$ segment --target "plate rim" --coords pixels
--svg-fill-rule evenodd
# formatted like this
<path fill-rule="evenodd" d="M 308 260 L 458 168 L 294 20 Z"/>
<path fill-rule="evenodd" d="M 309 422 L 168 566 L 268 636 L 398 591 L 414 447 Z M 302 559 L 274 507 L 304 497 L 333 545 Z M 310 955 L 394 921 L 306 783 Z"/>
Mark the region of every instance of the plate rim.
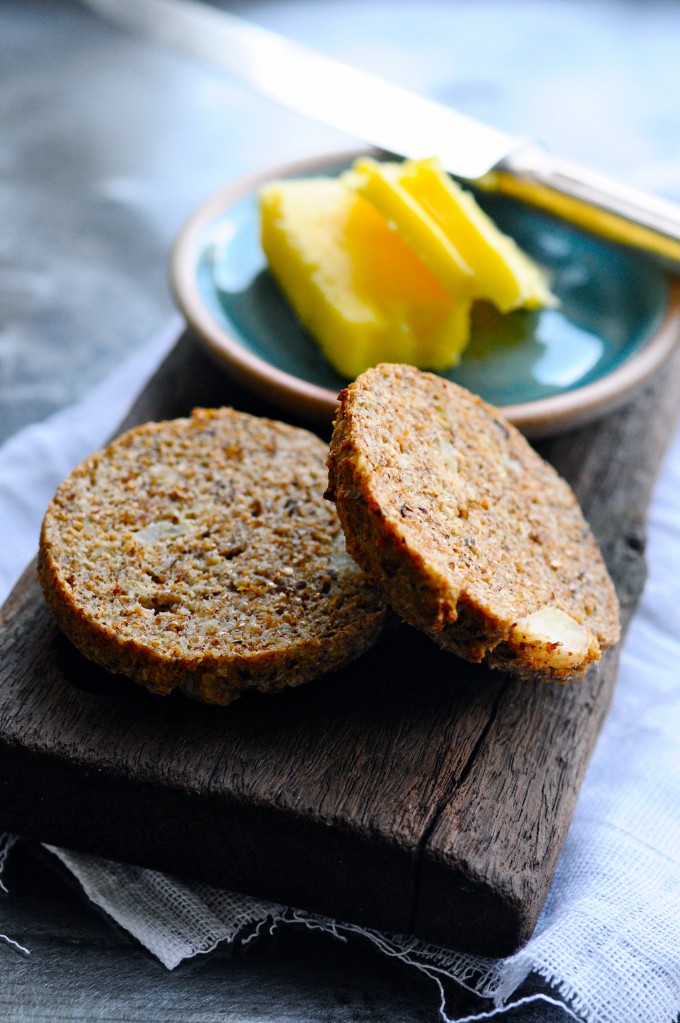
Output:
<path fill-rule="evenodd" d="M 227 366 L 238 381 L 266 399 L 298 416 L 328 423 L 332 421 L 338 402 L 337 392 L 279 369 L 247 348 L 215 319 L 202 299 L 195 272 L 200 252 L 200 241 L 205 228 L 237 202 L 251 194 L 268 181 L 281 177 L 310 176 L 335 163 L 351 162 L 360 155 L 386 156 L 379 150 L 363 147 L 344 150 L 331 150 L 309 157 L 292 160 L 249 173 L 222 186 L 204 199 L 187 218 L 179 230 L 171 247 L 168 267 L 171 292 L 190 329 L 218 362 Z M 619 406 L 664 363 L 680 340 L 680 278 L 661 268 L 666 290 L 666 301 L 659 325 L 645 344 L 620 366 L 594 381 L 556 395 L 521 403 L 497 406 L 503 416 L 529 437 L 542 437 L 582 425 Z"/>

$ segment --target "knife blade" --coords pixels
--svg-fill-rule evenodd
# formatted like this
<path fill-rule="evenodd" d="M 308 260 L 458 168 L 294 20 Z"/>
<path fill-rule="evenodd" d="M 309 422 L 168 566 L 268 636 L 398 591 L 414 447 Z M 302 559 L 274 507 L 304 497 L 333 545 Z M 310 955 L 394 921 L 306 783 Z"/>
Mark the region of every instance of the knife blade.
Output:
<path fill-rule="evenodd" d="M 196 0 L 85 0 L 86 5 L 107 19 L 207 63 L 241 80 L 257 93 L 285 107 L 340 130 L 389 154 L 416 159 L 437 156 L 451 174 L 485 189 L 501 192 L 612 240 L 646 251 L 677 268 L 680 263 L 680 205 L 609 179 L 575 163 L 559 158 L 527 140 L 506 134 L 436 102 L 329 57 L 232 14 Z"/>

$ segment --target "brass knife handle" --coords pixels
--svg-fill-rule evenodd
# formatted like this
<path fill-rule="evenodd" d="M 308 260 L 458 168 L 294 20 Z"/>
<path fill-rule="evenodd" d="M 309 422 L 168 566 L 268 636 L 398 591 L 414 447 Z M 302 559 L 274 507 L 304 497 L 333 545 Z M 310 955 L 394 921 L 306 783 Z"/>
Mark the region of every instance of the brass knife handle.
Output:
<path fill-rule="evenodd" d="M 555 156 L 535 146 L 527 146 L 510 155 L 479 183 L 483 187 L 506 194 L 551 213 L 601 236 L 645 251 L 672 264 L 676 272 L 680 267 L 680 205 L 666 199 L 645 193 L 611 180 L 587 168 Z"/>

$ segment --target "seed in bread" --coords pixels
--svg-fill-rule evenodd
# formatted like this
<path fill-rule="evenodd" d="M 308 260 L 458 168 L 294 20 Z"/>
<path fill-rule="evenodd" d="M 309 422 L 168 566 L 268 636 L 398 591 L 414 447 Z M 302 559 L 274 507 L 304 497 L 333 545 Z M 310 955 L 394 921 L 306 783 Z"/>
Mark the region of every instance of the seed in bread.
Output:
<path fill-rule="evenodd" d="M 404 620 L 426 632 L 441 646 L 471 661 L 510 671 L 519 676 L 563 680 L 581 675 L 619 636 L 618 600 L 599 550 L 570 487 L 492 407 L 459 386 L 409 366 L 382 364 L 364 373 L 342 393 L 331 444 L 328 497 L 335 501 L 349 550 Z"/>
<path fill-rule="evenodd" d="M 130 431 L 78 467 L 59 488 L 45 515 L 40 542 L 39 575 L 46 598 L 62 630 L 85 656 L 113 672 L 125 674 L 162 695 L 176 689 L 206 703 L 227 704 L 247 688 L 269 691 L 304 682 L 357 658 L 378 636 L 384 617 L 384 603 L 346 552 L 337 513 L 324 499 L 327 446 L 311 433 L 291 426 L 223 409 L 195 410 L 191 418 L 146 424 Z"/>

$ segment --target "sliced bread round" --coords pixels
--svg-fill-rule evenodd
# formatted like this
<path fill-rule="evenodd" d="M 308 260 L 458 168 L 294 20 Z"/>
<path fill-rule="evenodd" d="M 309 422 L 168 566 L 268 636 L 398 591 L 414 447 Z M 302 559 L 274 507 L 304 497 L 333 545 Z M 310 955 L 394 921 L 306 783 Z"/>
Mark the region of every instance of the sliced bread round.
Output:
<path fill-rule="evenodd" d="M 45 515 L 39 549 L 39 577 L 48 603 L 63 631 L 84 655 L 112 672 L 125 674 L 160 694 L 176 689 L 206 703 L 227 704 L 246 689 L 275 690 L 304 682 L 337 668 L 361 654 L 377 638 L 383 622 L 385 605 L 347 553 L 335 509 L 324 500 L 327 446 L 306 430 L 228 410 L 195 410 L 190 418 L 146 424 L 130 431 L 82 463 L 59 488 Z"/>
<path fill-rule="evenodd" d="M 384 364 L 367 371 L 342 393 L 331 445 L 328 496 L 335 501 L 350 553 L 379 587 L 400 617 L 429 634 L 439 645 L 465 658 L 525 676 L 562 680 L 582 674 L 619 635 L 618 601 L 600 552 L 570 487 L 496 410 L 457 385 L 409 366 Z"/>

